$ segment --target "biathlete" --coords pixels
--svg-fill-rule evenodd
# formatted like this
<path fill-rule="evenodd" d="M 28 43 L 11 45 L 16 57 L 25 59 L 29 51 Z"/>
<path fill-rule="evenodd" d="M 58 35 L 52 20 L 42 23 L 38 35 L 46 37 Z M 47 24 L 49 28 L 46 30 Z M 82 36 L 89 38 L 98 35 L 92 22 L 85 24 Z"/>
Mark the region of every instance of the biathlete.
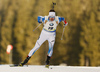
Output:
<path fill-rule="evenodd" d="M 22 66 L 26 64 L 34 53 L 35 53 L 46 40 L 48 40 L 49 46 L 48 55 L 47 53 L 46 67 L 49 68 L 49 65 L 50 59 L 53 53 L 53 48 L 55 41 L 56 33 L 56 29 L 58 25 L 62 20 L 64 24 L 64 26 L 67 26 L 68 25 L 68 21 L 67 23 L 64 17 L 62 17 L 56 16 L 56 14 L 54 10 L 50 10 L 49 13 L 49 15 L 47 16 L 38 16 L 38 18 L 37 19 L 39 24 L 42 24 L 43 22 L 43 26 L 44 25 L 39 38 L 36 42 L 35 46 L 34 47 L 29 53 L 25 60 L 18 65 L 21 66 Z"/>

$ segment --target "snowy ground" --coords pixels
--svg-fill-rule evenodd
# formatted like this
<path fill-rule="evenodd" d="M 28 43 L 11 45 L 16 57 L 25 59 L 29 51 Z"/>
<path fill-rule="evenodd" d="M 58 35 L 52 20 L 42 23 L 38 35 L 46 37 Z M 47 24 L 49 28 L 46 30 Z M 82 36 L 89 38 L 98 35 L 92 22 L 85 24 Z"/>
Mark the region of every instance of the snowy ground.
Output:
<path fill-rule="evenodd" d="M 76 66 L 50 66 L 49 70 L 48 68 L 45 68 L 45 66 L 41 65 L 30 65 L 27 67 L 28 66 L 20 67 L 11 67 L 8 65 L 0 65 L 0 72 L 100 72 L 100 67 L 90 67 Z"/>

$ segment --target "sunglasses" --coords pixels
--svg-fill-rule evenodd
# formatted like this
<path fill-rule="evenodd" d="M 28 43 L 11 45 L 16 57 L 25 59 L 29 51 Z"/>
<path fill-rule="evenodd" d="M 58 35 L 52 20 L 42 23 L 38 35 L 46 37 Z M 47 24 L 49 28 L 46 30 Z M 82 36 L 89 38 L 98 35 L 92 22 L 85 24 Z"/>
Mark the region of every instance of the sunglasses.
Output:
<path fill-rule="evenodd" d="M 49 18 L 55 18 L 55 16 L 49 16 Z"/>

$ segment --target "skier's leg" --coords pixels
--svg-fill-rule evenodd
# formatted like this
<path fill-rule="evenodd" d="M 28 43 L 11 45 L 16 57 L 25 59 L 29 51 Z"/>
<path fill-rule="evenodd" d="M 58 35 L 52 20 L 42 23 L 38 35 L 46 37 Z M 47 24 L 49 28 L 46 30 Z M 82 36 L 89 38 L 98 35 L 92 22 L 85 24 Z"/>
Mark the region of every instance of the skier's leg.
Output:
<path fill-rule="evenodd" d="M 40 47 L 43 43 L 43 42 L 47 40 L 47 36 L 43 33 L 41 33 L 41 34 L 34 47 L 29 53 L 28 56 L 31 57 Z"/>
<path fill-rule="evenodd" d="M 38 39 L 33 49 L 29 52 L 28 56 L 30 57 L 39 49 L 41 45 L 44 41 L 43 39 L 41 44 L 39 40 Z"/>
<path fill-rule="evenodd" d="M 50 59 L 53 53 L 53 48 L 55 41 L 55 36 L 54 36 L 50 38 L 49 37 L 48 43 L 49 41 L 49 49 L 46 62 L 46 66 L 48 69 L 49 65 Z"/>
<path fill-rule="evenodd" d="M 55 41 L 56 40 L 51 40 L 53 41 L 49 42 L 49 45 L 48 56 L 51 57 L 53 53 L 53 48 Z"/>
<path fill-rule="evenodd" d="M 49 65 L 50 59 L 52 57 L 48 56 L 47 56 L 46 64 L 45 67 L 49 68 Z"/>
<path fill-rule="evenodd" d="M 27 56 L 25 60 L 18 65 L 18 66 L 22 66 L 28 62 L 28 60 L 32 57 Z"/>
<path fill-rule="evenodd" d="M 34 47 L 29 53 L 25 60 L 18 65 L 21 66 L 22 66 L 27 63 L 33 54 L 37 51 L 44 41 L 46 41 L 46 38 L 42 32 Z"/>
<path fill-rule="evenodd" d="M 18 65 L 21 66 L 22 66 L 26 64 L 34 53 L 38 50 L 40 46 L 38 42 L 38 39 L 34 47 L 29 53 L 25 60 Z"/>

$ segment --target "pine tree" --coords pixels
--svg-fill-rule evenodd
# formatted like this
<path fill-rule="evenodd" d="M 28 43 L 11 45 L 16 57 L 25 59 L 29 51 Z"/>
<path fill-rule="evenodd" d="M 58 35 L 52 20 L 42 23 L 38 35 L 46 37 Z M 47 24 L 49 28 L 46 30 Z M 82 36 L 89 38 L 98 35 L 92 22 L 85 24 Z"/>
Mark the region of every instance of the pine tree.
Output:
<path fill-rule="evenodd" d="M 98 52 L 99 54 L 99 43 L 98 39 L 100 38 L 99 35 L 99 27 L 96 21 L 96 16 L 95 7 L 93 10 L 94 4 L 93 7 L 90 9 L 92 9 L 89 14 L 91 15 L 89 17 L 86 13 L 85 11 L 85 15 L 83 17 L 84 21 L 82 27 L 83 31 L 81 33 L 81 44 L 83 48 L 83 49 L 81 57 L 81 65 L 87 65 L 96 66 L 100 65 L 99 62 L 100 64 L 99 59 L 100 58 Z"/>
<path fill-rule="evenodd" d="M 2 8 L 1 13 L 2 13 L 1 20 L 1 41 L 0 39 L 1 47 L 0 45 L 1 49 L 1 53 L 0 51 L 1 55 L 1 59 L 2 63 L 9 63 L 9 55 L 7 55 L 6 50 L 8 45 L 11 44 L 12 44 L 12 27 L 14 14 L 13 9 L 11 5 L 11 2 L 9 1 L 2 1 L 3 4 L 7 4 L 4 6 L 2 6 L 1 10 Z M 3 57 L 4 56 L 6 57 Z"/>

